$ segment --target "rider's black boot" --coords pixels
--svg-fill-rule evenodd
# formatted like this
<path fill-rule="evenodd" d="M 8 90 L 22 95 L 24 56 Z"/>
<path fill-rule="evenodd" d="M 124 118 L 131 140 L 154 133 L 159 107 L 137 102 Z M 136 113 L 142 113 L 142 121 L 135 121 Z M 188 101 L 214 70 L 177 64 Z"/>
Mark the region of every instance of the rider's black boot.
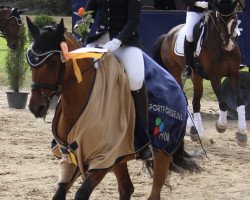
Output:
<path fill-rule="evenodd" d="M 146 84 L 144 81 L 142 88 L 136 91 L 132 91 L 132 95 L 134 100 L 135 107 L 136 117 L 137 124 L 138 122 L 142 128 L 143 132 L 144 135 L 145 133 L 145 137 L 149 137 L 148 134 L 148 97 Z M 139 158 L 143 160 L 148 160 L 152 159 L 152 151 L 150 147 L 150 145 L 146 145 L 146 146 L 142 148 L 139 152 Z"/>
<path fill-rule="evenodd" d="M 191 65 L 192 67 L 193 53 L 193 42 L 190 42 L 186 40 L 186 39 L 185 37 L 184 46 L 184 50 L 185 62 L 185 66 L 183 74 L 183 78 L 187 78 L 186 79 L 191 77 L 192 75 L 192 69 Z"/>

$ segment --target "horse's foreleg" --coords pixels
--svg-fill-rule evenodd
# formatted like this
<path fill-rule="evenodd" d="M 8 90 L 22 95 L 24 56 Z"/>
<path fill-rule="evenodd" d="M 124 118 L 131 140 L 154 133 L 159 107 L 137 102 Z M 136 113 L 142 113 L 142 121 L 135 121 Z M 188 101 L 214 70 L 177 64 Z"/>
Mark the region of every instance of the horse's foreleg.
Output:
<path fill-rule="evenodd" d="M 92 170 L 87 173 L 85 178 L 84 181 L 80 187 L 77 191 L 75 196 L 75 200 L 88 200 L 95 187 L 101 182 L 109 170 L 110 169 L 100 169 L 96 170 Z"/>
<path fill-rule="evenodd" d="M 154 151 L 154 169 L 153 184 L 150 196 L 149 196 L 148 200 L 160 200 L 160 196 L 161 190 L 164 184 L 167 177 L 168 172 L 171 159 L 171 156 L 169 156 L 165 155 L 162 151 L 158 152 Z"/>
<path fill-rule="evenodd" d="M 66 199 L 66 195 L 69 190 L 75 181 L 80 175 L 81 174 L 79 169 L 76 165 L 72 164 L 67 154 L 63 154 L 61 155 L 62 157 L 60 163 L 60 170 L 59 176 L 58 187 L 55 194 L 52 199 L 55 200 L 62 200 Z"/>
<path fill-rule="evenodd" d="M 52 199 L 53 200 L 64 200 L 66 199 L 66 195 L 69 190 L 75 181 L 80 175 L 81 174 L 79 168 L 77 168 L 70 182 L 66 183 L 58 183 L 58 187 L 56 192 Z"/>
<path fill-rule="evenodd" d="M 190 124 L 194 124 L 195 128 L 191 128 L 190 134 L 193 135 L 195 135 L 191 133 L 195 132 L 192 130 L 197 130 L 198 133 L 200 137 L 202 137 L 204 133 L 204 130 L 200 113 L 201 103 L 200 103 L 203 93 L 203 79 L 199 76 L 195 74 L 193 77 L 192 81 L 193 83 L 193 95 L 194 95 L 192 103 L 193 107 L 194 117 L 193 115 L 192 123 Z M 195 139 L 195 137 L 192 138 Z"/>
<path fill-rule="evenodd" d="M 233 89 L 234 93 L 236 96 L 237 109 L 238 119 L 238 130 L 236 133 L 236 137 L 238 144 L 238 145 L 242 146 L 246 146 L 247 142 L 247 136 L 246 125 L 245 108 L 244 102 L 240 94 L 240 87 L 238 79 L 238 76 L 233 76 L 235 77 L 231 77 L 230 81 L 232 89 Z"/>
<path fill-rule="evenodd" d="M 216 123 L 216 130 L 220 133 L 224 132 L 227 128 L 227 113 L 228 107 L 224 97 L 223 92 L 221 86 L 221 80 L 219 79 L 211 79 L 211 85 L 217 98 L 219 105 L 220 110 L 220 114 L 217 122 Z"/>
<path fill-rule="evenodd" d="M 113 167 L 113 170 L 118 182 L 118 189 L 120 197 L 120 200 L 127 200 L 131 199 L 131 197 L 134 191 L 134 187 L 131 181 L 128 170 L 126 161 L 125 163 L 118 164 Z"/>

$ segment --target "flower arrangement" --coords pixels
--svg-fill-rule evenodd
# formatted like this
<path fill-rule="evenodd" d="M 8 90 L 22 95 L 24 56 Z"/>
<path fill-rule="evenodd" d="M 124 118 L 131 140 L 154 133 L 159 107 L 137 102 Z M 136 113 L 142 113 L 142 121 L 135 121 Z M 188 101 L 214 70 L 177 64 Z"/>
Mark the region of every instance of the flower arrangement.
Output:
<path fill-rule="evenodd" d="M 86 38 L 87 35 L 90 31 L 89 27 L 91 23 L 94 23 L 94 21 L 91 14 L 94 12 L 92 11 L 87 11 L 83 8 L 85 7 L 80 7 L 78 10 L 78 12 L 74 12 L 74 14 L 78 15 L 81 19 L 77 21 L 76 22 L 76 23 L 73 29 L 74 29 L 74 31 L 82 37 L 82 39 Z"/>

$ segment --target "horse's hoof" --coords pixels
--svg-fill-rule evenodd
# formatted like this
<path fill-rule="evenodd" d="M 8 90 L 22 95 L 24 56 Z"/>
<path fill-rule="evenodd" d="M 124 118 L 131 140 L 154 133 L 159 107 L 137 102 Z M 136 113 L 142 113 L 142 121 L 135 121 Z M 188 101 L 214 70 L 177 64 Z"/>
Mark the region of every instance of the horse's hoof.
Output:
<path fill-rule="evenodd" d="M 190 139 L 194 142 L 199 141 L 199 138 L 197 129 L 193 126 L 192 126 L 190 130 Z"/>
<path fill-rule="evenodd" d="M 217 132 L 221 133 L 225 132 L 226 128 L 227 130 L 227 125 L 223 125 L 225 126 L 219 124 L 217 120 L 215 127 L 216 125 L 216 128 Z"/>
<path fill-rule="evenodd" d="M 240 130 L 236 132 L 236 137 L 235 135 L 237 142 L 237 144 L 241 147 L 245 147 L 247 144 L 247 131 L 245 130 Z"/>

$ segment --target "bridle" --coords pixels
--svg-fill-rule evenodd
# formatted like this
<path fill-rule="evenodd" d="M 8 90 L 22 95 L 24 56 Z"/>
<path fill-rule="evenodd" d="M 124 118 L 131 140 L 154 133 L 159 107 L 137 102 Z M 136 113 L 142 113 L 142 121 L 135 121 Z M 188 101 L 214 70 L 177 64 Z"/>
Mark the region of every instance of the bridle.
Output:
<path fill-rule="evenodd" d="M 26 57 L 27 55 L 27 60 L 32 69 L 36 69 L 41 67 L 48 59 L 54 55 L 58 55 L 61 58 L 59 74 L 58 79 L 55 84 L 46 83 L 42 82 L 34 82 L 30 85 L 32 90 L 36 90 L 47 89 L 52 91 L 48 95 L 43 92 L 42 93 L 43 98 L 47 99 L 50 105 L 52 101 L 55 96 L 60 96 L 63 91 L 65 90 L 66 86 L 63 86 L 64 80 L 64 76 L 66 67 L 66 63 L 62 61 L 62 52 L 58 50 L 51 50 L 47 52 L 43 53 L 36 53 L 33 49 L 33 45 L 31 45 L 31 47 L 27 52 Z M 97 59 L 83 71 L 81 73 L 82 75 L 88 71 L 93 67 L 95 63 L 99 61 L 99 59 Z M 37 57 L 37 62 L 35 63 L 31 60 L 35 60 Z M 76 80 L 71 81 L 75 83 Z"/>
<path fill-rule="evenodd" d="M 43 98 L 47 99 L 49 104 L 50 104 L 55 96 L 59 96 L 62 92 L 63 91 L 62 86 L 64 80 L 64 76 L 66 65 L 64 62 L 60 62 L 60 66 L 59 75 L 58 79 L 55 84 L 46 83 L 42 82 L 33 82 L 31 85 L 31 89 L 34 90 L 47 89 L 52 91 L 48 94 L 45 94 L 43 91 L 42 94 Z M 33 45 L 30 46 L 32 47 L 28 49 L 26 54 L 27 60 L 32 69 L 37 69 L 41 67 L 48 59 L 54 55 L 61 55 L 61 51 L 57 50 L 51 50 L 47 52 L 43 53 L 36 53 L 33 49 Z"/>
<path fill-rule="evenodd" d="M 235 10 L 228 14 L 227 15 L 223 14 L 222 14 L 216 10 L 216 11 L 209 12 L 210 18 L 211 18 L 214 25 L 216 29 L 224 43 L 226 43 L 224 36 L 223 38 L 222 29 L 220 23 L 222 22 L 226 27 L 235 16 L 236 12 L 236 10 Z M 227 30 L 227 38 L 232 39 L 234 38 L 233 33 L 233 31 L 229 32 Z M 215 13 L 215 17 L 211 14 L 211 13 Z"/>
<path fill-rule="evenodd" d="M 17 33 L 14 35 L 10 35 L 7 33 L 7 29 L 11 20 L 12 19 L 14 18 L 15 19 L 17 24 L 19 27 L 23 25 L 23 23 L 21 17 L 17 17 L 12 15 L 12 14 L 11 12 L 9 16 L 6 20 L 4 24 L 3 29 L 0 33 L 1 33 L 0 37 L 8 38 L 6 37 L 11 38 L 18 39 L 19 37 L 19 33 Z"/>

